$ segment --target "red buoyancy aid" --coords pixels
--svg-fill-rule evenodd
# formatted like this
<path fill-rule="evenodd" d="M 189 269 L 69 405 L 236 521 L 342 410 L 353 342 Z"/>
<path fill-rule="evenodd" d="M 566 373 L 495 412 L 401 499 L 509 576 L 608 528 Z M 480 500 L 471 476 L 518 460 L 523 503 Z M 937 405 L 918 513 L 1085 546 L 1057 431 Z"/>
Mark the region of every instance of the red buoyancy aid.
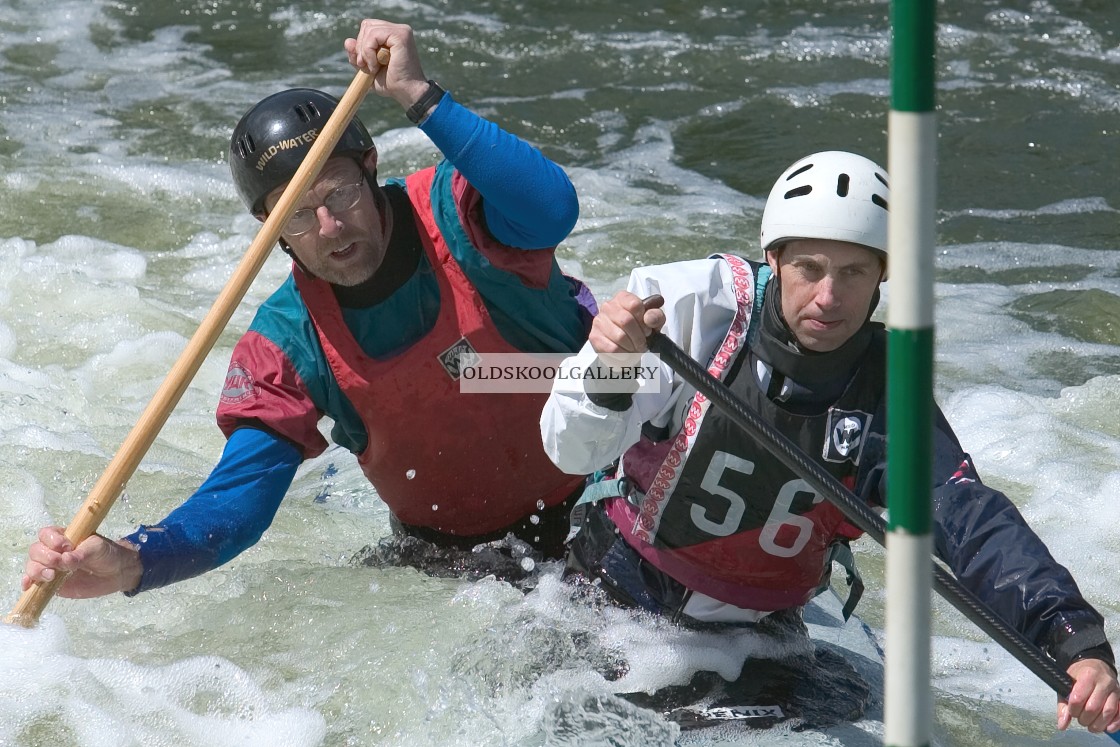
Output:
<path fill-rule="evenodd" d="M 845 520 L 841 512 L 797 475 L 777 462 L 762 445 L 736 427 L 701 393 L 694 394 L 677 434 L 657 443 L 644 437 L 627 452 L 622 461 L 624 473 L 643 494 L 637 505 L 625 498 L 610 498 L 605 509 L 624 539 L 648 562 L 687 587 L 724 602 L 747 609 L 770 611 L 806 604 L 824 579 L 833 542 L 858 537 L 861 532 Z M 831 437 L 833 419 L 859 416 L 843 408 L 874 408 L 882 394 L 881 376 L 859 373 L 834 407 L 822 415 L 801 417 L 784 415 L 758 391 L 748 366 L 741 366 L 739 375 L 729 383 L 733 392 L 776 421 L 778 427 L 809 453 L 821 453 L 821 444 Z M 724 256 L 732 271 L 739 312 L 708 369 L 716 377 L 725 380 L 737 356 L 745 353 L 755 299 L 757 277 L 750 263 L 737 257 Z M 858 464 L 858 451 L 835 462 L 824 461 L 824 467 L 852 488 Z"/>
<path fill-rule="evenodd" d="M 363 472 L 396 517 L 404 523 L 458 536 L 474 536 L 500 530 L 544 508 L 561 502 L 584 483 L 584 477 L 561 473 L 544 454 L 538 422 L 547 393 L 461 393 L 455 351 L 467 345 L 479 353 L 519 353 L 501 337 L 477 291 L 453 257 L 432 213 L 431 189 L 435 168 L 429 168 L 408 177 L 406 182 L 426 256 L 437 279 L 440 293 L 440 312 L 434 327 L 415 343 L 388 360 L 377 360 L 365 355 L 345 323 L 339 305 L 328 283 L 293 269 L 327 359 L 343 393 L 355 407 L 368 433 L 368 444 L 359 459 Z"/>

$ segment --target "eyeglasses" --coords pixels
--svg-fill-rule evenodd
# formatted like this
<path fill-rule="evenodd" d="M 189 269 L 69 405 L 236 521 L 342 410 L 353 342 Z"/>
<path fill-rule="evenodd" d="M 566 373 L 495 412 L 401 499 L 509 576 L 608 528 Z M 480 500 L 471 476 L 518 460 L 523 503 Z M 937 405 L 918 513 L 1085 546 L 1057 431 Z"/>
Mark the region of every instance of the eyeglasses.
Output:
<path fill-rule="evenodd" d="M 353 184 L 340 186 L 327 194 L 321 203 L 333 214 L 339 214 L 350 210 L 356 206 L 362 195 L 363 181 Z M 299 236 L 313 229 L 318 223 L 317 208 L 301 208 L 293 213 L 286 224 L 284 232 L 290 236 Z"/>

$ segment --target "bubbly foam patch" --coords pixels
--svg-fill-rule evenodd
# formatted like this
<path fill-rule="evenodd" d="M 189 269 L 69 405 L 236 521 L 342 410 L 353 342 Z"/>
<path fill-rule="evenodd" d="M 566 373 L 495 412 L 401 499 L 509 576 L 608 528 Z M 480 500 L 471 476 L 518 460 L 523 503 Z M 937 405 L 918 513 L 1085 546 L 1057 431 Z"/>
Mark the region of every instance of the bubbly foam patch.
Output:
<path fill-rule="evenodd" d="M 135 663 L 114 659 L 85 658 L 71 653 L 67 631 L 60 619 L 48 613 L 34 630 L 0 625 L 0 649 L 5 651 L 4 677 L 0 683 L 0 720 L 33 743 L 42 740 L 54 741 L 65 735 L 82 744 L 107 744 L 125 734 L 138 743 L 157 745 L 229 745 L 262 744 L 319 745 L 327 730 L 321 714 L 289 702 L 261 686 L 250 673 L 222 657 L 198 656 L 162 664 Z"/>

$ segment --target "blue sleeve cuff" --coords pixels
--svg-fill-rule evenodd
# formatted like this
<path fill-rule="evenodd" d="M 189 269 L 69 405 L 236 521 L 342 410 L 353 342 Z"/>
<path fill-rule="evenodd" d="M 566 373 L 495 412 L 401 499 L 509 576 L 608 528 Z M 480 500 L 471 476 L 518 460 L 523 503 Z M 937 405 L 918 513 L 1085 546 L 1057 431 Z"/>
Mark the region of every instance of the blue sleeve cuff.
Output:
<path fill-rule="evenodd" d="M 143 570 L 140 585 L 124 594 L 129 596 L 199 575 L 223 564 L 257 542 L 270 524 L 302 460 L 300 453 L 291 443 L 270 433 L 252 428 L 240 428 L 231 435 L 220 460 L 208 478 L 193 495 L 158 524 L 140 527 L 125 539 L 138 547 Z"/>

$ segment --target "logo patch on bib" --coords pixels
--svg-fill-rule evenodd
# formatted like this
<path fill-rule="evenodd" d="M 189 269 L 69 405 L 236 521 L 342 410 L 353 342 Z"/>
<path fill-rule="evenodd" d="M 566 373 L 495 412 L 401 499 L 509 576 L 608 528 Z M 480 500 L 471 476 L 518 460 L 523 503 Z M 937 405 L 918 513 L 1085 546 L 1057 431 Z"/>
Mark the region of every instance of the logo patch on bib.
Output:
<path fill-rule="evenodd" d="M 823 456 L 825 461 L 836 463 L 850 462 L 858 466 L 867 433 L 870 427 L 872 415 L 861 411 L 845 411 L 832 409 L 829 413 Z"/>
<path fill-rule="evenodd" d="M 463 337 L 446 350 L 439 354 L 438 359 L 440 363 L 452 380 L 458 380 L 463 369 L 475 365 L 480 359 L 477 353 L 467 338 Z"/>

